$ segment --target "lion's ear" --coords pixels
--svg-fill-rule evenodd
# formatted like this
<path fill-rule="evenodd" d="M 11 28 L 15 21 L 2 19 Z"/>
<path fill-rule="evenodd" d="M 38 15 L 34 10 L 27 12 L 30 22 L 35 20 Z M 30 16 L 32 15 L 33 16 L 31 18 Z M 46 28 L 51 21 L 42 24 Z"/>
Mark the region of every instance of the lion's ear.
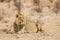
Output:
<path fill-rule="evenodd" d="M 18 16 L 19 15 L 16 15 L 16 19 Z"/>

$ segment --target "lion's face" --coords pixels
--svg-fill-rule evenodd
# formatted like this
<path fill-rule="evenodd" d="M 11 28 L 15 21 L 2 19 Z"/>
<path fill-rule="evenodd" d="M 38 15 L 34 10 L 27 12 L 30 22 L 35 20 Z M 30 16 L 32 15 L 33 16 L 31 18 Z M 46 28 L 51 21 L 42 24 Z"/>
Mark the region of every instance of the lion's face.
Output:
<path fill-rule="evenodd" d="M 23 24 L 24 20 L 24 15 L 20 14 L 17 14 L 16 17 L 16 23 L 19 24 Z"/>

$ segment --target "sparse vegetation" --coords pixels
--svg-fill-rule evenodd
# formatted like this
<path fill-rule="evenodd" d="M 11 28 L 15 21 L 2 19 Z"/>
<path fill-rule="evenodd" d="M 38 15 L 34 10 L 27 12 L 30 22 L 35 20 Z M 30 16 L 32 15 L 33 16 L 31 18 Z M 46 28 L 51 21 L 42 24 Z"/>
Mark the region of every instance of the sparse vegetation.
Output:
<path fill-rule="evenodd" d="M 35 6 L 35 8 L 33 7 L 32 9 L 37 12 L 39 13 L 43 11 L 42 10 L 40 7 L 40 0 L 33 0 L 33 6 Z"/>
<path fill-rule="evenodd" d="M 34 4 L 34 5 L 39 6 L 40 4 L 40 0 L 33 0 Z"/>
<path fill-rule="evenodd" d="M 60 10 L 60 0 L 57 0 L 54 5 L 54 7 L 53 11 L 56 13 L 58 13 Z"/>
<path fill-rule="evenodd" d="M 0 21 L 3 20 L 3 14 L 0 14 Z"/>
<path fill-rule="evenodd" d="M 17 0 L 13 0 L 15 1 L 14 2 L 14 3 L 18 10 L 18 13 L 20 13 L 21 9 L 21 0 L 18 0 L 20 2 L 17 2 Z"/>
<path fill-rule="evenodd" d="M 52 3 L 53 3 L 53 0 L 48 0 Z"/>
<path fill-rule="evenodd" d="M 4 2 L 4 0 L 0 0 L 0 2 Z"/>
<path fill-rule="evenodd" d="M 0 0 L 0 2 L 10 2 L 12 0 Z"/>

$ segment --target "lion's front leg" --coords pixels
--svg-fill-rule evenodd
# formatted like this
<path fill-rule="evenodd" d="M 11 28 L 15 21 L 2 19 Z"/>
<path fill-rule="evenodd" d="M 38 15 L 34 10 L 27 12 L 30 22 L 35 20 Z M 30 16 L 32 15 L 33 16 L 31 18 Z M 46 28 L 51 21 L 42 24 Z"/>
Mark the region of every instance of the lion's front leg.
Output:
<path fill-rule="evenodd" d="M 36 25 L 37 29 L 37 32 L 41 32 L 42 30 L 42 25 L 38 23 Z"/>

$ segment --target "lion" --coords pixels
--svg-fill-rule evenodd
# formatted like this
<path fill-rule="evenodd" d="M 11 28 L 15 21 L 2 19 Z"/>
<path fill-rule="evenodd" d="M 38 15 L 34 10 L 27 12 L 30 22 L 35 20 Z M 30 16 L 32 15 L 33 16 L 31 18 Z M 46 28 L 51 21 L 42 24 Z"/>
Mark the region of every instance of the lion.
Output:
<path fill-rule="evenodd" d="M 34 20 L 29 18 L 29 17 L 22 13 L 18 13 L 17 15 L 16 13 L 16 18 L 13 24 L 13 29 L 15 33 L 19 33 L 20 31 L 20 34 L 23 29 L 25 31 L 22 33 L 36 33 L 42 30 L 42 28 L 40 27 L 42 27 L 40 23 L 39 25 L 39 23 L 34 21 L 35 19 Z"/>

